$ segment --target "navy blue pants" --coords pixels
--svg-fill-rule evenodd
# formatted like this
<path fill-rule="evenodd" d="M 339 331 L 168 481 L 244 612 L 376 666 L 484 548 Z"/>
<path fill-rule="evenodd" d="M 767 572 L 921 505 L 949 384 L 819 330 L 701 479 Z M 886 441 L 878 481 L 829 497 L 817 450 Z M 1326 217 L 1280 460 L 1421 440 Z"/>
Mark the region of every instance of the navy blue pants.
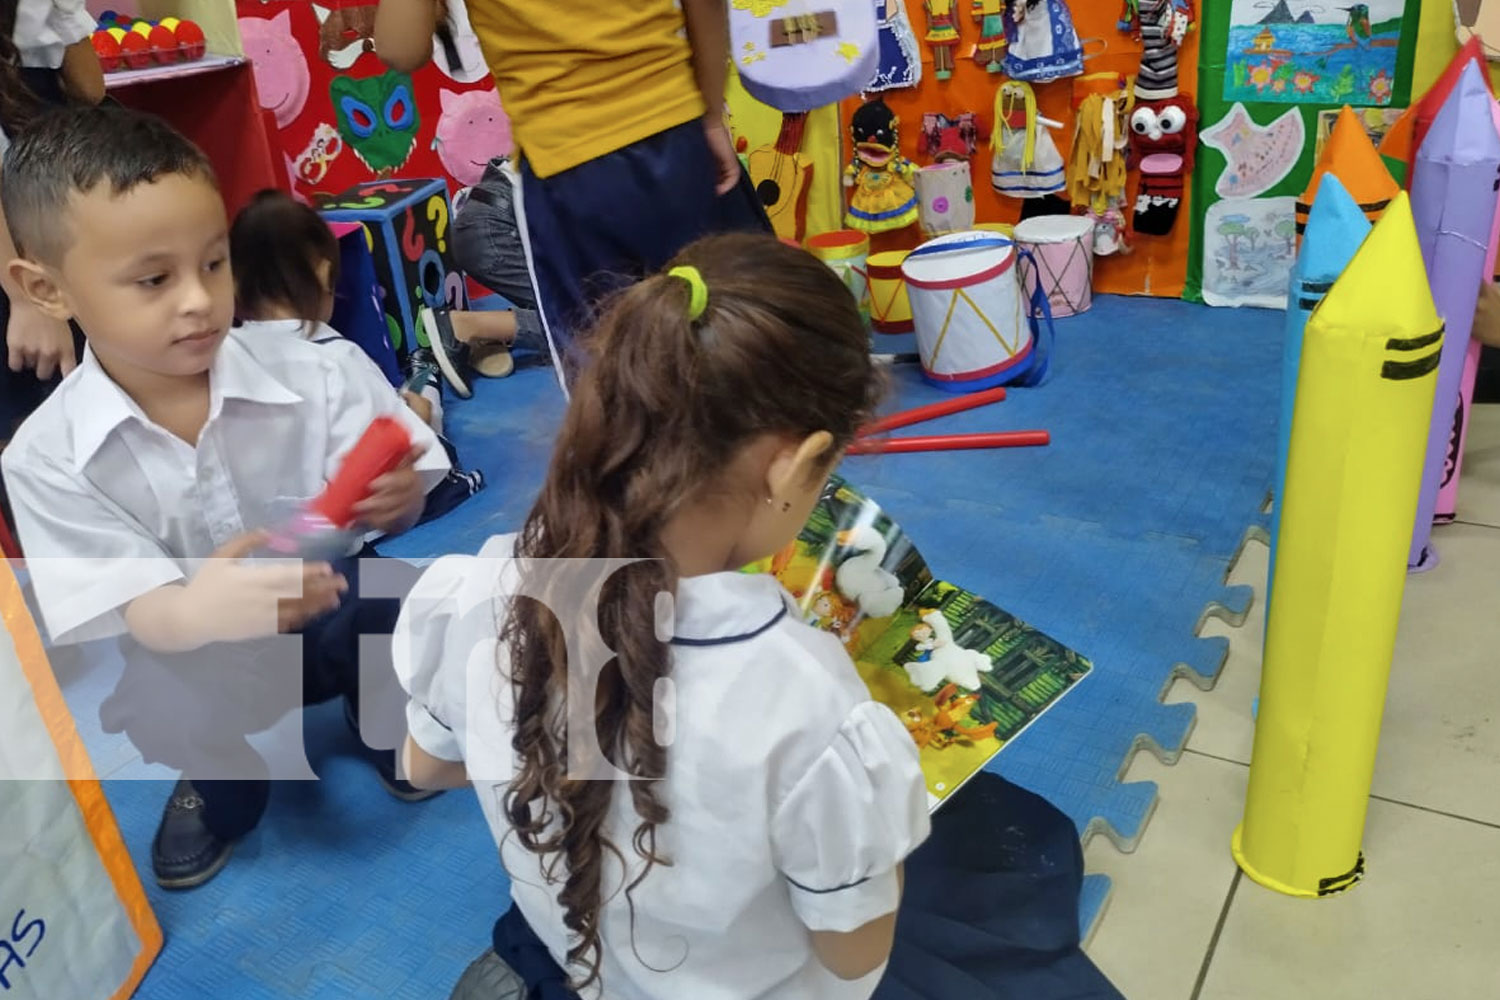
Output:
<path fill-rule="evenodd" d="M 575 334 L 587 325 L 592 308 L 603 296 L 660 269 L 690 242 L 713 232 L 740 230 L 771 232 L 771 227 L 744 171 L 739 185 L 722 198 L 714 192 L 718 172 L 700 120 L 695 119 L 560 173 L 539 179 L 524 160 L 521 166 L 524 211 L 540 308 L 569 383 L 580 361 L 573 348 Z"/>
<path fill-rule="evenodd" d="M 245 737 L 268 729 L 289 711 L 343 696 L 356 720 L 360 694 L 360 636 L 391 635 L 399 612 L 400 600 L 359 598 L 359 560 L 377 556 L 368 546 L 359 556 L 333 561 L 334 570 L 344 576 L 350 586 L 339 608 L 307 624 L 300 632 L 301 657 L 288 653 L 292 637 L 209 645 L 186 653 L 159 653 L 126 636 L 120 643 L 126 666 L 116 687 L 99 709 L 104 731 L 126 734 L 147 763 L 161 762 L 191 778 L 204 801 L 204 824 L 218 837 L 232 841 L 255 828 L 269 803 L 269 768 Z M 380 692 L 366 691 L 366 703 L 378 701 L 377 717 L 361 721 L 363 732 L 388 734 L 404 730 L 404 700 L 387 655 L 385 664 L 366 664 L 366 675 L 381 678 Z M 393 748 L 369 752 L 387 767 L 394 765 Z M 232 772 L 238 780 L 223 779 Z"/>
<path fill-rule="evenodd" d="M 1048 802 L 992 773 L 982 771 L 933 816 L 932 836 L 905 862 L 905 885 L 890 962 L 872 1000 L 949 1000 L 960 997 L 983 997 L 989 1000 L 1124 1000 L 1119 992 L 1080 949 L 1078 909 L 1084 858 L 1073 822 Z M 494 951 L 527 983 L 527 1000 L 579 1000 L 567 986 L 566 976 L 519 911 L 513 907 L 496 924 L 493 935 Z"/>

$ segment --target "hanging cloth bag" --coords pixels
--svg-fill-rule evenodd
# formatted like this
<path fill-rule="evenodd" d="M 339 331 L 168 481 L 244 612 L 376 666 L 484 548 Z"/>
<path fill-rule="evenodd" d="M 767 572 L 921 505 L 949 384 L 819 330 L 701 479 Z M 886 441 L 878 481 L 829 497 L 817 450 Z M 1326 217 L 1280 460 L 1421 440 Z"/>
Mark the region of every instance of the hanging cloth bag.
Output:
<path fill-rule="evenodd" d="M 1063 0 L 1035 0 L 1035 6 L 1027 0 L 1017 0 L 1007 8 L 1006 21 L 1008 45 L 1004 61 L 1004 72 L 1015 81 L 1045 82 L 1082 73 L 1084 53 L 1069 10 Z"/>
<path fill-rule="evenodd" d="M 1062 191 L 1066 184 L 1064 163 L 1050 134 L 1038 121 L 1035 93 L 1028 84 L 1012 80 L 1004 83 L 997 90 L 995 106 L 995 123 L 991 139 L 993 152 L 991 180 L 994 190 L 1001 195 L 1019 198 L 1039 198 Z"/>

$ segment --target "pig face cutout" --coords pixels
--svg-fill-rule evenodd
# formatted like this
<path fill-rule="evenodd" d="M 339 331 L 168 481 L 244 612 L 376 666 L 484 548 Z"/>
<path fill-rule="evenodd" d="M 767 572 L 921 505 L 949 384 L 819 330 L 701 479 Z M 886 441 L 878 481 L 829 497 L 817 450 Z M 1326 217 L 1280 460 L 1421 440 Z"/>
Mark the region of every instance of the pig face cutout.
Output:
<path fill-rule="evenodd" d="M 284 9 L 271 18 L 243 17 L 238 20 L 245 54 L 251 62 L 256 88 L 261 106 L 274 114 L 278 128 L 284 129 L 291 125 L 304 110 L 310 87 L 310 74 L 305 55 L 292 34 L 289 11 Z"/>

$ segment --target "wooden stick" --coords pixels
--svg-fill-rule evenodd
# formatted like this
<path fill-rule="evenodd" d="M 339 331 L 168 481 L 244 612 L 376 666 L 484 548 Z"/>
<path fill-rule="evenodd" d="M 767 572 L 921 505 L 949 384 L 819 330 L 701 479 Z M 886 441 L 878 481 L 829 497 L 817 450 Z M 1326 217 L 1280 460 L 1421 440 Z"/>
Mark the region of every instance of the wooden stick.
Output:
<path fill-rule="evenodd" d="M 1050 445 L 1050 432 L 1042 430 L 1021 431 L 876 439 L 858 439 L 847 448 L 847 455 L 859 455 L 979 449 L 991 449 Z"/>
<path fill-rule="evenodd" d="M 994 402 L 1003 401 L 1006 397 L 1006 389 L 1002 386 L 890 414 L 871 422 L 858 433 L 861 438 L 979 407 Z"/>

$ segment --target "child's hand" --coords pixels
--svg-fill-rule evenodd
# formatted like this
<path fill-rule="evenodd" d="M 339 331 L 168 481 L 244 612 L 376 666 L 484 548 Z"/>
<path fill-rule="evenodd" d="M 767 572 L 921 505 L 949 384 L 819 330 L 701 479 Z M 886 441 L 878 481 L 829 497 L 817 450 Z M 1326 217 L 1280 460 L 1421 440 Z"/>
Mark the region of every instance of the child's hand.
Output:
<path fill-rule="evenodd" d="M 210 643 L 253 639 L 296 628 L 309 619 L 336 607 L 348 583 L 325 562 L 296 565 L 257 564 L 241 562 L 267 540 L 263 532 L 254 532 L 236 537 L 214 552 L 184 589 L 184 626 L 194 634 L 190 647 Z"/>
<path fill-rule="evenodd" d="M 387 533 L 397 533 L 411 526 L 420 515 L 425 497 L 425 490 L 420 477 L 414 467 L 416 462 L 426 452 L 424 447 L 414 447 L 396 468 L 372 482 L 370 495 L 355 505 L 354 510 L 362 523 L 374 529 Z"/>
<path fill-rule="evenodd" d="M 292 599 L 284 599 L 278 602 L 278 631 L 282 633 L 295 632 L 311 620 L 337 609 L 348 585 L 345 577 L 334 572 L 327 562 L 305 562 L 302 566 L 302 597 Z"/>
<path fill-rule="evenodd" d="M 1486 346 L 1500 348 L 1500 287 L 1487 279 L 1482 282 L 1472 329 L 1472 337 Z"/>
<path fill-rule="evenodd" d="M 401 395 L 407 406 L 426 424 L 431 425 L 432 421 L 433 407 L 432 403 L 429 399 L 409 391 L 403 391 Z"/>

